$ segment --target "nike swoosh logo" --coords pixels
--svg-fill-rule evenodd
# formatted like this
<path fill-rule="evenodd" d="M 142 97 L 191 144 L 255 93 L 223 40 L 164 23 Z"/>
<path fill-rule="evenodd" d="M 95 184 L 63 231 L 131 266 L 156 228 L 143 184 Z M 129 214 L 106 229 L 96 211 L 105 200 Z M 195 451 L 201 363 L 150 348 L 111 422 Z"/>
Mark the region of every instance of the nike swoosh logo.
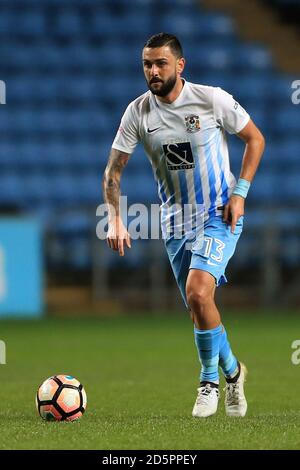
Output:
<path fill-rule="evenodd" d="M 159 129 L 160 127 L 156 128 L 150 130 L 148 127 L 147 132 L 147 133 L 151 133 Z"/>

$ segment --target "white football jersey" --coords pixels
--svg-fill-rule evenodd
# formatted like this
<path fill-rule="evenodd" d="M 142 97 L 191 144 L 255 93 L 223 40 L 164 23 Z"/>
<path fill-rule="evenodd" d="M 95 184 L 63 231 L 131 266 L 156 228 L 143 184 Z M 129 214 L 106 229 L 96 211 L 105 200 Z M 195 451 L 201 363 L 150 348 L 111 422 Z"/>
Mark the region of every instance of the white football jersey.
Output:
<path fill-rule="evenodd" d="M 141 142 L 150 161 L 158 187 L 158 192 L 161 202 L 162 223 L 174 224 L 174 216 L 184 210 L 185 204 L 192 208 L 192 215 L 196 216 L 201 210 L 205 215 L 205 219 L 214 214 L 220 214 L 218 208 L 226 204 L 235 184 L 235 179 L 230 170 L 228 150 L 225 131 L 231 134 L 240 132 L 248 122 L 250 118 L 248 114 L 231 95 L 220 88 L 195 84 L 185 81 L 180 95 L 170 104 L 162 103 L 150 90 L 129 104 L 122 118 L 120 127 L 112 145 L 113 148 L 129 154 L 133 152 L 137 144 Z"/>

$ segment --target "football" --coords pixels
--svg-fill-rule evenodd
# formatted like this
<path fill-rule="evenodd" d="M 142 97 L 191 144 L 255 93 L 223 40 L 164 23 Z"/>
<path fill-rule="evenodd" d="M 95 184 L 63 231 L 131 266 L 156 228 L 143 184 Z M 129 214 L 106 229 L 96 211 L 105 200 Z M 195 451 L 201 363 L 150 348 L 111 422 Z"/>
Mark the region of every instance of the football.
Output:
<path fill-rule="evenodd" d="M 36 405 L 39 415 L 44 419 L 48 421 L 73 421 L 79 419 L 83 414 L 86 408 L 87 402 L 87 396 L 82 384 L 75 378 L 69 375 L 58 375 L 47 378 L 39 387 L 36 396 Z"/>

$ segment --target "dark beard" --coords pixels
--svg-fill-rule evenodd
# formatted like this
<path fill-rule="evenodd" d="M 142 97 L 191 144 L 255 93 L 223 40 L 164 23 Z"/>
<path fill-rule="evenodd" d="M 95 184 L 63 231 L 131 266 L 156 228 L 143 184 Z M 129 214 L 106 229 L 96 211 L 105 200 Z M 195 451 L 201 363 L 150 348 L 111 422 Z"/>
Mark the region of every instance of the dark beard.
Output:
<path fill-rule="evenodd" d="M 169 78 L 166 82 L 162 84 L 161 88 L 159 90 L 155 90 L 152 88 L 152 84 L 148 84 L 148 86 L 150 90 L 153 94 L 158 96 L 163 97 L 167 96 L 173 89 L 176 83 L 177 78 L 175 74 L 174 76 Z"/>

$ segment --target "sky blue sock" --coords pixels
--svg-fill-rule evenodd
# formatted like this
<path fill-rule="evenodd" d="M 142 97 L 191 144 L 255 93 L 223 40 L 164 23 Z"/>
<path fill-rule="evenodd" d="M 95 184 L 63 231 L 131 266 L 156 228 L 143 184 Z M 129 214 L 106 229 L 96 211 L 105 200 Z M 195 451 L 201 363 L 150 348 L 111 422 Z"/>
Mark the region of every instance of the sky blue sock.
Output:
<path fill-rule="evenodd" d="M 233 354 L 228 340 L 226 330 L 222 324 L 222 332 L 220 336 L 219 359 L 219 364 L 226 378 L 231 378 L 235 375 L 238 370 L 238 363 L 236 358 Z"/>
<path fill-rule="evenodd" d="M 219 347 L 222 330 L 222 325 L 220 325 L 214 329 L 206 330 L 200 330 L 195 327 L 194 328 L 195 341 L 198 352 L 199 358 L 202 365 L 200 377 L 200 382 L 206 381 L 210 382 L 219 383 L 219 375 L 218 371 L 219 357 Z"/>

